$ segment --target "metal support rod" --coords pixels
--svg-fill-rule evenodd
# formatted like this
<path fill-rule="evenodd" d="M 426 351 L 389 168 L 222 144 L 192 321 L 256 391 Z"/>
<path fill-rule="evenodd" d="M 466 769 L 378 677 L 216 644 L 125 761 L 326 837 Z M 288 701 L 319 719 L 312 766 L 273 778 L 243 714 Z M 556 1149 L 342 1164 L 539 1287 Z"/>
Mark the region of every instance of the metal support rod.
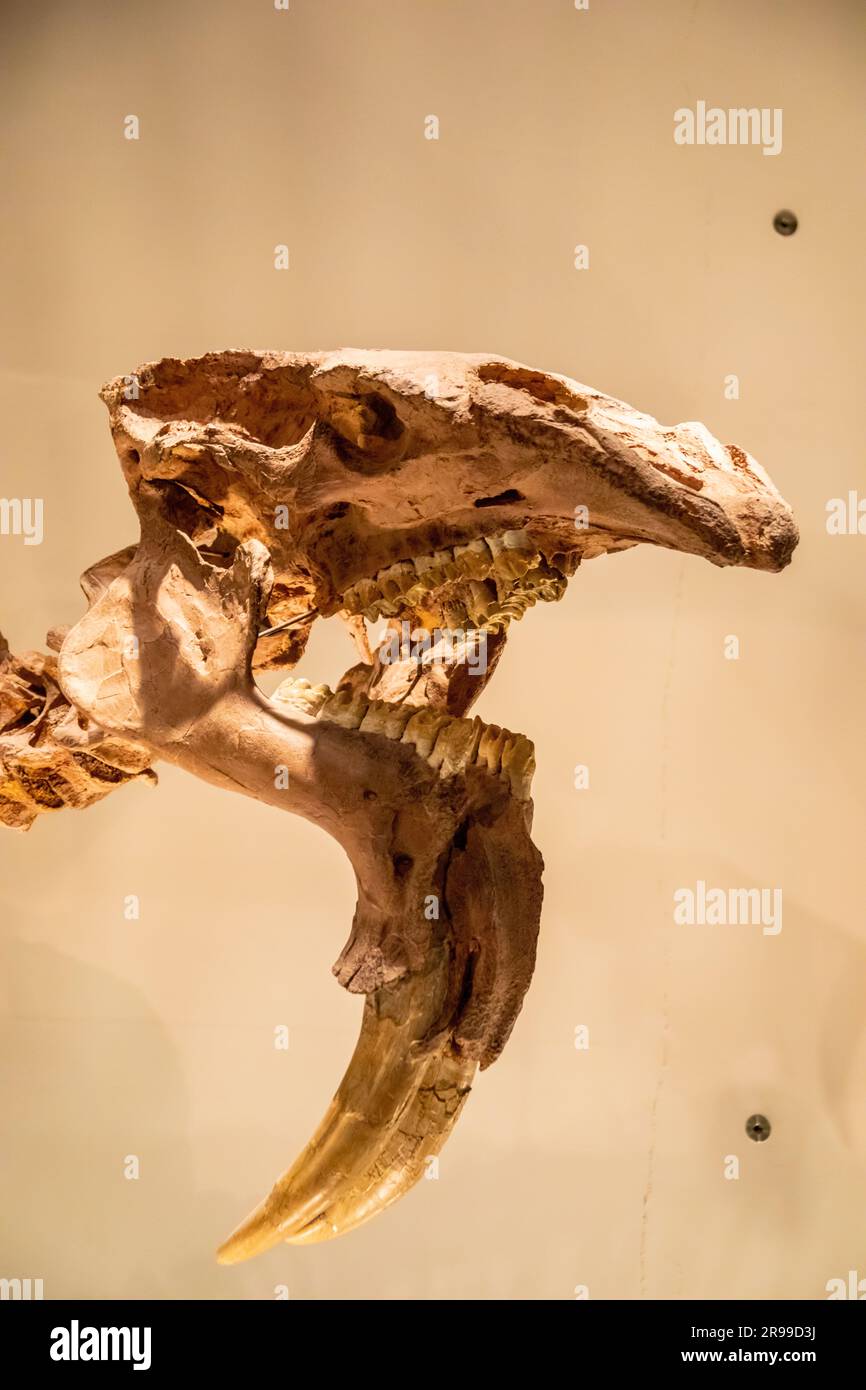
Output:
<path fill-rule="evenodd" d="M 318 615 L 318 609 L 313 609 L 308 612 L 298 615 L 291 619 L 267 629 L 258 632 L 257 637 L 260 639 L 274 634 Z"/>

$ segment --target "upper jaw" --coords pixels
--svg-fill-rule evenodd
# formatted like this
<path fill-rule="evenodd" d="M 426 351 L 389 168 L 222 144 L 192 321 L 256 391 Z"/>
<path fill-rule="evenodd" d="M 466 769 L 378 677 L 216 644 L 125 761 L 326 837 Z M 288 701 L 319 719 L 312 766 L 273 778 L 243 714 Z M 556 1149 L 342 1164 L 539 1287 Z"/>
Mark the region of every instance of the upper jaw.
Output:
<path fill-rule="evenodd" d="M 663 432 L 655 426 L 639 443 L 616 438 L 600 423 L 572 438 L 553 435 L 543 466 L 538 463 L 539 441 L 535 439 L 530 456 L 499 481 L 513 481 L 515 499 L 490 508 L 465 508 L 444 520 L 440 515 L 419 525 L 389 529 L 380 523 L 388 514 L 388 498 L 368 488 L 368 510 L 347 519 L 345 537 L 334 527 L 321 548 L 310 538 L 311 568 L 320 571 L 320 612 L 345 610 L 372 618 L 399 616 L 421 606 L 464 607 L 472 620 L 475 597 L 483 617 L 483 598 L 452 591 L 462 578 L 485 584 L 497 580 L 496 611 L 507 612 L 508 586 L 517 598 L 524 575 L 535 570 L 541 597 L 558 597 L 580 561 L 646 543 L 700 556 L 719 566 L 738 566 L 773 572 L 786 568 L 799 537 L 792 513 L 756 460 L 734 446 L 722 446 L 700 424 L 685 424 Z M 367 530 L 373 517 L 380 518 L 370 545 L 350 544 L 352 533 Z M 409 468 L 405 482 L 408 496 L 418 496 Z M 482 490 L 496 485 L 484 479 Z"/>
<path fill-rule="evenodd" d="M 580 560 L 646 543 L 700 556 L 719 566 L 738 566 L 774 572 L 787 566 L 799 537 L 791 511 L 757 461 L 737 446 L 721 444 L 703 425 L 692 421 L 669 427 L 612 399 L 585 390 L 580 416 L 563 408 L 529 411 L 522 402 L 488 401 L 482 386 L 472 448 L 463 430 L 455 453 L 422 451 L 378 476 L 366 478 L 352 502 L 333 514 L 346 494 L 342 475 L 329 487 L 326 441 L 317 450 L 317 505 L 306 507 L 303 482 L 298 491 L 300 547 L 319 576 L 323 608 L 335 612 L 346 594 L 397 565 L 425 563 L 447 551 L 452 558 L 474 542 L 520 532 L 528 534 L 534 551 L 560 572 L 572 574 Z M 454 499 L 445 510 L 441 499 Z"/>
<path fill-rule="evenodd" d="M 758 464 L 745 451 L 719 443 L 702 425 L 689 422 L 668 428 L 624 403 L 566 378 L 530 370 L 501 358 L 452 354 L 347 353 L 329 354 L 226 354 L 185 365 L 177 387 L 178 363 L 162 363 L 141 369 L 142 399 L 126 401 L 122 378 L 105 388 L 117 446 L 133 496 L 144 479 L 169 488 L 174 516 L 184 499 L 195 544 L 231 550 L 240 539 L 259 538 L 272 554 L 279 608 L 268 613 L 273 622 L 303 611 L 336 612 L 352 589 L 391 567 L 432 556 L 513 532 L 526 532 L 546 567 L 566 576 L 580 560 L 645 542 L 699 555 L 715 564 L 776 571 L 788 564 L 798 536 L 789 508 Z M 443 615 L 452 591 L 433 606 Z M 223 394 L 233 408 L 212 405 Z"/>

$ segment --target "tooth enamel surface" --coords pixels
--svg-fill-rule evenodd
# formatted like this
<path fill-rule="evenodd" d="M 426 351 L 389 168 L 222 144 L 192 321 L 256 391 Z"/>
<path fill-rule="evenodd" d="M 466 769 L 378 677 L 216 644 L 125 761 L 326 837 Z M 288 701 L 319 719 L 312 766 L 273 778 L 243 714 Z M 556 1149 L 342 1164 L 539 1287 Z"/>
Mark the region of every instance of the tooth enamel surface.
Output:
<path fill-rule="evenodd" d="M 303 678 L 289 678 L 281 683 L 271 698 L 274 702 L 292 707 L 311 715 L 317 715 L 325 702 L 331 695 L 330 689 L 325 685 L 312 686 L 309 681 Z"/>
<path fill-rule="evenodd" d="M 484 541 L 491 554 L 493 562 L 501 552 L 505 549 L 504 537 L 494 535 L 485 537 Z"/>
<path fill-rule="evenodd" d="M 483 540 L 475 540 L 464 546 L 457 546 L 454 550 L 455 561 L 464 575 L 471 578 L 482 578 L 488 573 L 490 566 L 490 553 Z"/>
<path fill-rule="evenodd" d="M 466 608 L 461 604 L 454 602 L 443 606 L 443 615 L 446 625 L 452 629 L 458 630 L 466 626 L 469 616 Z"/>
<path fill-rule="evenodd" d="M 457 718 L 430 707 L 390 703 L 347 690 L 333 692 L 324 684 L 313 686 L 304 678 L 287 678 L 270 697 L 277 704 L 362 733 L 375 734 L 410 745 L 443 777 L 455 776 L 474 766 L 506 779 L 513 795 L 520 800 L 528 799 L 535 765 L 533 743 L 523 735 L 511 733 L 495 725 L 487 726 L 478 718 Z"/>
<path fill-rule="evenodd" d="M 408 722 L 403 732 L 401 742 L 415 745 L 418 755 L 426 759 L 432 752 L 437 736 L 445 725 L 450 722 L 450 717 L 427 707 L 419 709 Z"/>
<path fill-rule="evenodd" d="M 405 597 L 407 604 L 414 608 L 422 607 L 428 596 L 430 591 L 424 584 L 419 582 L 406 591 Z"/>
<path fill-rule="evenodd" d="M 496 575 L 509 579 L 519 579 L 524 575 L 535 557 L 518 551 L 510 551 L 504 550 L 494 558 L 493 570 Z"/>
<path fill-rule="evenodd" d="M 450 720 L 439 732 L 428 760 L 431 766 L 445 777 L 462 772 L 474 759 L 480 737 L 484 727 L 481 721 L 477 717 Z"/>
<path fill-rule="evenodd" d="M 523 735 L 517 734 L 509 737 L 506 742 L 502 754 L 501 772 L 506 776 L 513 794 L 519 799 L 527 799 L 535 766 L 534 747 L 531 741 Z"/>
<path fill-rule="evenodd" d="M 335 1097 L 308 1146 L 262 1202 L 219 1249 L 218 1260 L 231 1265 L 285 1241 L 303 1246 L 352 1230 L 410 1189 L 425 1173 L 428 1160 L 440 1151 L 456 1121 L 472 1083 L 477 1063 L 459 1056 L 446 1035 L 429 1042 L 448 983 L 449 952 L 435 947 L 424 970 L 411 972 L 389 990 L 386 1009 L 369 1002 L 364 1011 L 358 1045 Z"/>
<path fill-rule="evenodd" d="M 385 721 L 384 732 L 389 739 L 400 740 L 407 724 L 416 711 L 416 707 L 404 704 L 388 705 Z"/>
<path fill-rule="evenodd" d="M 322 718 L 348 729 L 358 729 L 368 709 L 369 702 L 365 696 L 348 691 L 338 691 L 325 701 L 321 710 Z"/>
<path fill-rule="evenodd" d="M 369 579 L 361 579 L 343 595 L 343 605 L 349 613 L 358 613 L 363 612 L 381 596 L 380 591 L 375 582 Z"/>
<path fill-rule="evenodd" d="M 491 725 L 482 732 L 478 750 L 477 762 L 481 765 L 486 764 L 488 772 L 495 774 L 500 771 L 502 753 L 509 736 L 507 731 L 495 725 Z"/>
<path fill-rule="evenodd" d="M 359 727 L 361 732 L 387 734 L 387 723 L 389 714 L 393 707 L 387 701 L 371 700 L 368 704 L 367 710 Z"/>
<path fill-rule="evenodd" d="M 518 529 L 388 565 L 371 579 L 360 579 L 342 594 L 342 605 L 349 614 L 363 614 L 370 622 L 382 617 L 398 617 L 409 609 L 419 611 L 430 609 L 451 627 L 468 626 L 506 627 L 511 620 L 518 620 L 535 601 L 556 601 L 565 590 L 568 575 L 576 566 L 569 557 L 561 556 L 564 569 L 551 568 L 540 555 L 526 530 Z M 448 591 L 440 598 L 430 600 L 438 589 L 453 584 L 457 592 Z"/>
<path fill-rule="evenodd" d="M 376 576 L 376 582 L 379 586 L 383 595 L 387 598 L 395 598 L 402 594 L 414 584 L 417 576 L 413 565 L 409 562 L 401 562 L 391 566 Z"/>
<path fill-rule="evenodd" d="M 452 562 L 452 556 L 450 552 L 436 552 L 431 555 L 418 557 L 414 560 L 414 564 L 418 577 L 424 581 L 428 587 L 434 587 L 442 584 L 447 578 L 447 568 Z"/>
<path fill-rule="evenodd" d="M 479 622 L 483 622 L 494 609 L 496 605 L 497 597 L 495 586 L 488 582 L 472 580 L 469 585 L 470 598 L 469 603 L 469 612 L 471 617 Z"/>

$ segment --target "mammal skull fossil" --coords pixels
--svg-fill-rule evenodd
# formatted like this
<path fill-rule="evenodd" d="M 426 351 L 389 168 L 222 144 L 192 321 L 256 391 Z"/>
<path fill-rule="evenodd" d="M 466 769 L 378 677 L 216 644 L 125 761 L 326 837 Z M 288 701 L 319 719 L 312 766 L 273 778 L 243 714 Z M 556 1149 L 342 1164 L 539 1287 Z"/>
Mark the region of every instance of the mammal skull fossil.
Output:
<path fill-rule="evenodd" d="M 530 838 L 533 749 L 528 739 L 467 716 L 494 669 L 510 626 L 537 602 L 559 599 L 580 561 L 646 542 L 727 564 L 776 571 L 787 565 L 798 537 L 789 509 L 754 459 L 693 423 L 672 428 L 571 380 L 484 355 L 344 351 L 309 355 L 237 351 L 151 364 L 104 387 L 114 441 L 140 523 L 140 541 L 88 570 L 82 582 L 90 609 L 67 634 L 48 634 L 54 654 L 13 657 L 0 645 L 0 821 L 24 829 L 43 811 L 88 804 L 165 759 L 219 785 L 305 816 L 332 834 L 350 854 L 359 896 L 350 937 L 334 969 L 343 986 L 367 996 L 360 1039 L 344 1080 L 309 1147 L 219 1253 L 229 1263 L 286 1240 L 304 1244 L 361 1225 L 411 1187 L 448 1137 L 477 1070 L 495 1060 L 509 1036 L 531 978 L 541 904 L 541 858 Z M 340 613 L 350 625 L 361 659 L 332 690 L 288 677 L 270 700 L 257 689 L 252 672 L 296 665 L 315 619 Z M 388 619 L 386 641 L 371 653 L 364 619 Z"/>

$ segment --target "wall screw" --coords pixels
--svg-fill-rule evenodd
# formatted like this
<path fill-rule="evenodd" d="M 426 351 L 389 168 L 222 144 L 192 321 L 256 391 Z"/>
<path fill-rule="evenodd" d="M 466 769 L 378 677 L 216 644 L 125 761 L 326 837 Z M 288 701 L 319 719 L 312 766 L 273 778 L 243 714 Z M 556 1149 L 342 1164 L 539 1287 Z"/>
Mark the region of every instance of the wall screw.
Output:
<path fill-rule="evenodd" d="M 746 1131 L 750 1139 L 756 1142 L 764 1142 L 770 1137 L 771 1131 L 771 1126 L 769 1121 L 764 1115 L 757 1113 L 750 1116 L 746 1122 Z"/>
<path fill-rule="evenodd" d="M 789 236 L 794 234 L 798 226 L 798 219 L 794 212 L 788 209 L 781 209 L 775 216 L 773 220 L 774 229 L 782 236 Z"/>

